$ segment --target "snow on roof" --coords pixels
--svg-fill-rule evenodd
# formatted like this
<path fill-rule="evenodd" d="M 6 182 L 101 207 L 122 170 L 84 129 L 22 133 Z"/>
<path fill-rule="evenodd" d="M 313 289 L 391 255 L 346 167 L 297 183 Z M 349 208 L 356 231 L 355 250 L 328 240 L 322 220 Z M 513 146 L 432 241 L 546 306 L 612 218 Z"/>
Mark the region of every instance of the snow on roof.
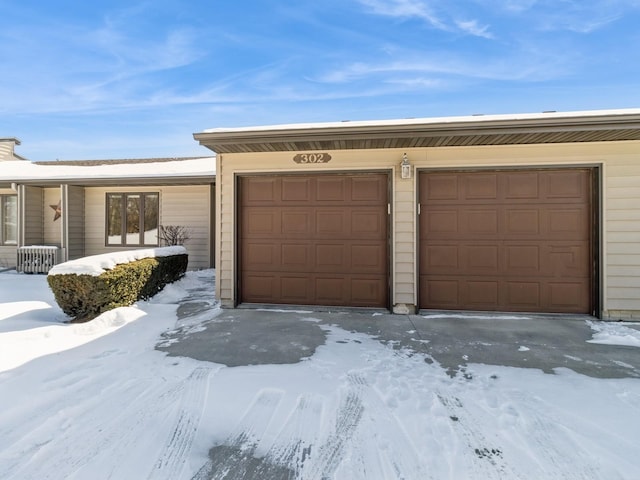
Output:
<path fill-rule="evenodd" d="M 438 124 L 449 124 L 475 122 L 479 123 L 497 121 L 507 121 L 582 118 L 605 116 L 628 115 L 640 115 L 640 107 L 630 109 L 621 109 L 563 112 L 557 112 L 553 111 L 538 113 L 510 114 L 499 114 L 487 115 L 481 114 L 464 116 L 434 117 L 361 121 L 348 121 L 317 123 L 305 123 L 241 127 L 223 128 L 215 128 L 204 130 L 203 133 L 231 133 L 288 130 L 305 130 L 333 128 L 403 126 Z"/>
<path fill-rule="evenodd" d="M 116 265 L 127 263 L 146 258 L 164 257 L 174 255 L 187 254 L 186 248 L 182 246 L 170 246 L 168 247 L 163 247 L 123 251 L 89 256 L 55 265 L 48 273 L 48 275 L 60 275 L 69 274 L 99 276 L 105 271 L 113 269 Z"/>
<path fill-rule="evenodd" d="M 56 162 L 40 163 L 21 161 L 8 161 L 0 163 L 0 181 L 43 180 L 89 179 L 150 178 L 157 178 L 174 177 L 183 178 L 215 175 L 215 157 L 206 157 L 193 159 L 151 162 L 134 162 L 102 164 L 98 162 L 94 165 L 88 165 L 84 162 L 80 165 L 69 165 L 67 161 L 60 165 Z"/>

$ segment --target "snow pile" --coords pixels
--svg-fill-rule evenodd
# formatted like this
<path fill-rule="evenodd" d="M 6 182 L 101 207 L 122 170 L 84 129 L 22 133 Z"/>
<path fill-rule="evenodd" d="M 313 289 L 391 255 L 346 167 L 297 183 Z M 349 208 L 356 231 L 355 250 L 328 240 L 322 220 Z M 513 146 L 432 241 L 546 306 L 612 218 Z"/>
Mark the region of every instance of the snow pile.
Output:
<path fill-rule="evenodd" d="M 640 382 L 639 378 L 595 379 L 561 368 L 553 375 L 535 369 L 469 364 L 464 374 L 452 377 L 433 359 L 422 353 L 395 348 L 366 334 L 317 321 L 310 313 L 297 314 L 326 331 L 326 342 L 309 358 L 297 364 L 234 367 L 167 355 L 154 348 L 163 335 L 176 327 L 177 300 L 212 301 L 213 271 L 191 272 L 149 301 L 105 313 L 86 325 L 65 324 L 42 275 L 0 274 L 0 406 L 0 478 L 8 480 L 152 479 L 189 480 L 229 477 L 353 480 L 420 479 L 444 480 L 635 479 L 640 471 Z M 593 323 L 613 339 L 618 325 Z M 218 321 L 210 315 L 200 325 Z"/>
<path fill-rule="evenodd" d="M 49 275 L 60 275 L 69 274 L 99 276 L 105 271 L 113 269 L 116 265 L 123 264 L 146 258 L 162 257 L 175 255 L 186 254 L 187 252 L 186 248 L 182 246 L 170 246 L 168 247 L 163 247 L 115 252 L 85 257 L 56 265 L 49 271 Z"/>
<path fill-rule="evenodd" d="M 50 165 L 38 164 L 27 161 L 6 161 L 2 163 L 2 170 L 0 174 L 0 180 L 11 181 L 47 179 L 45 180 L 60 179 L 127 178 L 133 177 L 138 178 L 187 177 L 194 176 L 214 176 L 216 164 L 215 157 L 206 157 L 204 158 L 161 162 L 110 164 L 99 164 L 86 166 L 82 165 L 60 165 L 50 161 Z"/>
<path fill-rule="evenodd" d="M 630 325 L 636 326 L 640 325 L 640 323 L 627 323 L 597 322 L 587 321 L 589 325 L 594 332 L 592 340 L 588 340 L 589 343 L 627 346 L 640 347 L 640 330 L 634 329 Z"/>

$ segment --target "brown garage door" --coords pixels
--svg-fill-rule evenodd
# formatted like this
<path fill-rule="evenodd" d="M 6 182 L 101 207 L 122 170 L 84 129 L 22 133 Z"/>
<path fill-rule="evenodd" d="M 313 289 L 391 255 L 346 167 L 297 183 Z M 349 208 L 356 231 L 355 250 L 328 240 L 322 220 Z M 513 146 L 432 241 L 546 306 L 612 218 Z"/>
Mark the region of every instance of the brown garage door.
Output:
<path fill-rule="evenodd" d="M 544 170 L 520 171 L 422 172 L 419 177 L 420 227 L 420 308 L 431 309 L 575 313 L 592 313 L 592 216 L 591 199 L 592 171 L 588 169 L 549 169 Z"/>
<path fill-rule="evenodd" d="M 239 241 L 240 301 L 255 303 L 371 307 L 388 307 L 388 175 L 371 173 L 367 174 L 330 174 L 267 176 L 244 176 L 239 179 L 240 222 Z"/>

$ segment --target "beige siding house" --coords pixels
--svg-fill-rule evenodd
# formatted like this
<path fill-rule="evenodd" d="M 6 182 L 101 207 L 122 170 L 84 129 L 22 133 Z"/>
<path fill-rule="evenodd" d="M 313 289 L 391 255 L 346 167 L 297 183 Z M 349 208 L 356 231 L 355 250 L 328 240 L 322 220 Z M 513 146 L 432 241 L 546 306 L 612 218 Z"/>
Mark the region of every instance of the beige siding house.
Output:
<path fill-rule="evenodd" d="M 17 230 L 14 245 L 0 245 L 0 267 L 16 267 L 21 271 L 21 261 L 32 261 L 33 257 L 24 257 L 31 251 L 55 252 L 57 262 L 75 259 L 83 256 L 112 252 L 125 249 L 146 248 L 161 245 L 158 229 L 164 226 L 181 226 L 188 229 L 190 238 L 185 244 L 189 254 L 189 269 L 212 268 L 214 261 L 213 197 L 215 189 L 215 158 L 202 158 L 45 162 L 6 161 L 0 168 L 0 195 L 11 194 L 17 199 Z"/>
<path fill-rule="evenodd" d="M 225 307 L 262 304 L 371 307 L 406 313 L 421 310 L 464 310 L 586 314 L 607 319 L 640 319 L 640 110 L 606 111 L 460 117 L 206 130 L 193 136 L 217 154 L 215 204 L 217 293 Z"/>
<path fill-rule="evenodd" d="M 17 245 L 17 193 L 13 184 L 9 180 L 0 180 L 0 270 L 13 265 L 15 261 Z M 7 161 L 13 163 L 25 160 L 19 155 L 15 151 L 16 145 L 20 145 L 20 141 L 16 138 L 12 137 L 0 138 L 0 177 Z"/>

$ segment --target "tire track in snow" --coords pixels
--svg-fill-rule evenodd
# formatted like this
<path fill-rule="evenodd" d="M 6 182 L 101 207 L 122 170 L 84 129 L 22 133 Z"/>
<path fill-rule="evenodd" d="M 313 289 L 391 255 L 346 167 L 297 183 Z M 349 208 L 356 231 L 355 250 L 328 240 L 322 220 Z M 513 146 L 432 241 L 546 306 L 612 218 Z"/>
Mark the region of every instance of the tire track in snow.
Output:
<path fill-rule="evenodd" d="M 346 448 L 352 439 L 363 417 L 364 407 L 362 400 L 365 384 L 359 376 L 351 379 L 343 390 L 336 416 L 334 428 L 322 445 L 318 446 L 318 458 L 311 457 L 308 467 L 304 469 L 302 477 L 306 480 L 321 480 L 333 478 L 335 472 L 344 459 L 346 452 Z"/>
<path fill-rule="evenodd" d="M 208 390 L 208 384 L 211 368 L 205 367 L 197 367 L 185 381 L 185 388 L 180 403 L 180 409 L 178 417 L 167 441 L 153 469 L 148 477 L 149 480 L 162 479 L 174 479 L 178 478 L 186 462 L 202 416 Z"/>
<path fill-rule="evenodd" d="M 148 384 L 138 381 L 134 386 L 137 393 L 134 398 L 129 391 L 122 396 L 120 388 L 108 396 L 100 396 L 100 404 L 107 402 L 122 403 L 119 398 L 126 398 L 128 402 L 118 414 L 109 418 L 103 418 L 100 414 L 101 410 L 99 406 L 82 414 L 82 421 L 69 428 L 57 433 L 56 437 L 33 455 L 29 461 L 15 471 L 16 479 L 24 480 L 33 479 L 42 480 L 66 478 L 71 477 L 101 456 L 113 458 L 124 458 L 131 450 L 131 446 L 136 444 L 153 422 L 158 411 L 162 411 L 179 401 L 180 395 L 184 387 L 181 383 L 168 386 L 164 384 Z"/>
<path fill-rule="evenodd" d="M 504 459 L 502 449 L 497 445 L 493 445 L 484 435 L 482 427 L 473 419 L 473 415 L 466 409 L 458 397 L 437 392 L 436 395 L 438 399 L 448 412 L 453 424 L 454 430 L 459 432 L 464 437 L 467 448 L 465 453 L 473 465 L 473 471 L 481 473 L 477 478 L 488 479 L 517 479 L 522 477 L 515 472 Z"/>
<path fill-rule="evenodd" d="M 278 433 L 273 445 L 265 457 L 265 465 L 278 465 L 284 467 L 291 472 L 290 479 L 301 478 L 300 473 L 313 453 L 312 446 L 316 437 L 316 433 L 320 425 L 324 402 L 319 396 L 308 394 L 299 397 L 295 407 L 282 428 Z M 257 469 L 258 478 L 266 478 L 269 467 Z"/>
<path fill-rule="evenodd" d="M 209 459 L 192 478 L 192 480 L 210 480 L 214 478 L 218 480 L 245 480 L 258 477 L 252 477 L 260 461 L 254 457 L 255 452 L 266 431 L 271 420 L 284 395 L 284 391 L 271 389 L 264 389 L 259 392 L 251 405 L 239 422 L 234 431 L 222 445 L 214 446 L 209 452 Z"/>

